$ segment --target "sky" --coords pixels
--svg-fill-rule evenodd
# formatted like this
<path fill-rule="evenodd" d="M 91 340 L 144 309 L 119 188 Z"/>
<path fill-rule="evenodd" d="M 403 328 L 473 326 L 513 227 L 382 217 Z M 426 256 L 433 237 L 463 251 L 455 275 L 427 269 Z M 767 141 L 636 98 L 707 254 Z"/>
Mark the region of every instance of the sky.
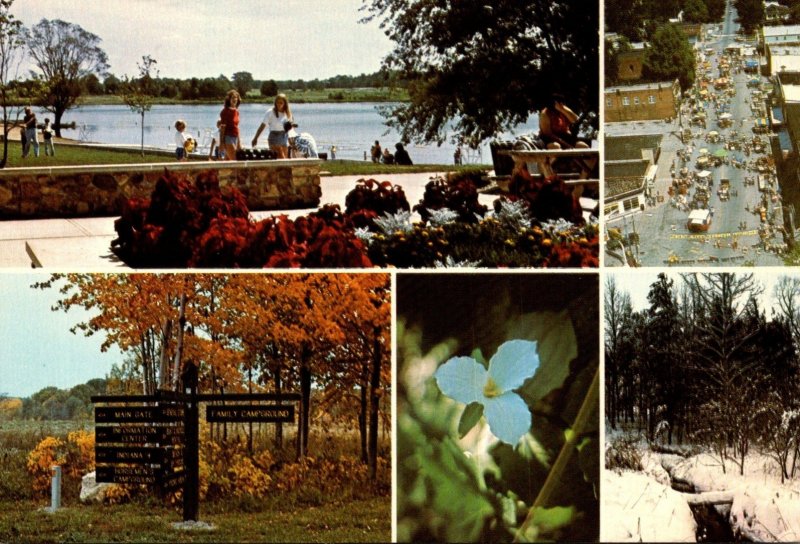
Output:
<path fill-rule="evenodd" d="M 630 294 L 633 307 L 636 312 L 649 307 L 647 296 L 651 286 L 656 280 L 660 270 L 654 269 L 640 268 L 642 269 L 620 271 L 608 269 L 607 273 L 614 276 L 618 287 Z M 753 269 L 744 271 L 742 273 L 753 273 L 756 280 L 765 288 L 759 300 L 759 304 L 762 310 L 766 310 L 767 317 L 771 317 L 770 309 L 775 305 L 773 296 L 774 288 L 780 276 L 785 275 L 791 275 L 791 268 L 783 271 Z M 674 288 L 678 287 L 682 281 L 678 272 L 663 270 L 666 274 L 674 280 Z M 711 270 L 711 272 L 722 272 L 719 270 Z"/>
<path fill-rule="evenodd" d="M 69 330 L 73 325 L 91 316 L 81 309 L 54 312 L 50 310 L 58 298 L 58 289 L 43 290 L 29 288 L 32 283 L 46 280 L 50 275 L 27 272 L 22 274 L 0 273 L 0 393 L 15 397 L 26 397 L 49 385 L 66 389 L 94 378 L 105 378 L 114 363 L 122 363 L 123 355 L 114 348 L 105 353 L 100 352 L 103 336 L 84 337 L 82 333 L 72 334 Z"/>
<path fill-rule="evenodd" d="M 10 12 L 29 28 L 43 19 L 58 19 L 78 25 L 102 39 L 100 45 L 109 57 L 110 72 L 117 76 L 138 74 L 136 65 L 146 54 L 155 59 L 160 76 L 178 78 L 230 76 L 239 71 L 250 72 L 256 80 L 323 79 L 337 75 L 357 75 L 379 71 L 382 59 L 392 50 L 392 43 L 384 34 L 377 20 L 364 24 L 357 22 L 368 14 L 359 10 L 363 0 L 236 0 L 225 2 L 205 0 L 15 0 Z"/>

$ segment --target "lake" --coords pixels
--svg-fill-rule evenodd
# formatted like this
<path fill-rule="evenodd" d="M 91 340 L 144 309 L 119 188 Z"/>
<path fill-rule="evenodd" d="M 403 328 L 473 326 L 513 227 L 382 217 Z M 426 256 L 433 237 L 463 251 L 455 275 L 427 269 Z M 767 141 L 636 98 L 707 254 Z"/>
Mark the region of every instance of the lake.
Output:
<path fill-rule="evenodd" d="M 400 141 L 398 134 L 385 126 L 376 103 L 308 103 L 290 105 L 299 132 L 308 132 L 315 137 L 320 152 L 329 152 L 332 145 L 337 147 L 336 158 L 362 160 L 375 140 L 394 151 L 394 144 Z M 77 129 L 64 129 L 61 134 L 67 138 L 98 143 L 139 145 L 141 136 L 140 116 L 124 105 L 82 106 L 68 111 L 63 118 L 64 123 L 76 122 Z M 222 105 L 155 105 L 145 116 L 144 145 L 170 149 L 174 147 L 174 122 L 182 118 L 187 124 L 187 131 L 195 137 L 202 148 L 210 143 Z M 451 142 L 440 146 L 408 144 L 407 149 L 414 163 L 443 164 L 452 163 L 455 146 Z M 240 108 L 240 131 L 243 147 L 248 147 L 268 108 L 267 104 L 242 104 Z M 464 150 L 464 163 L 491 164 L 491 156 L 487 142 L 477 151 Z M 538 131 L 538 117 L 533 114 L 526 124 L 516 127 L 513 133 L 520 134 Z M 37 110 L 37 118 L 40 123 L 51 114 Z M 259 147 L 267 145 L 266 132 L 259 138 Z"/>

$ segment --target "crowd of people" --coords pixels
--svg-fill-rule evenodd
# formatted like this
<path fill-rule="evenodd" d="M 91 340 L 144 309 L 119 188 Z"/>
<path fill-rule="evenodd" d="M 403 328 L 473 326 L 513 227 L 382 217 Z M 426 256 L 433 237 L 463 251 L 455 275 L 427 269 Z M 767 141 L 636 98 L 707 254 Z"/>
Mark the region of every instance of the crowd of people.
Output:
<path fill-rule="evenodd" d="M 272 105 L 266 112 L 251 142 L 252 149 L 256 147 L 263 132 L 267 130 L 267 145 L 274 159 L 299 158 L 318 158 L 319 154 L 316 141 L 310 133 L 295 131 L 298 126 L 293 117 L 288 99 L 285 94 L 281 93 L 275 97 Z M 209 147 L 208 160 L 235 160 L 242 150 L 242 140 L 239 127 L 241 97 L 237 90 L 230 90 L 226 95 L 223 106 L 216 123 L 217 131 L 213 134 Z M 24 107 L 24 115 L 21 129 L 22 157 L 26 158 L 33 149 L 34 156 L 38 157 L 40 152 L 38 133 L 37 118 L 31 107 Z M 189 155 L 197 150 L 198 143 L 187 130 L 187 123 L 182 119 L 178 119 L 174 124 L 175 159 L 179 161 L 188 160 Z M 414 164 L 402 143 L 396 143 L 394 153 L 382 147 L 377 139 L 371 150 L 372 162 L 387 164 L 408 165 Z M 46 156 L 55 156 L 54 131 L 49 119 L 45 119 L 41 132 Z M 336 147 L 331 145 L 330 154 L 332 159 L 336 158 Z"/>
<path fill-rule="evenodd" d="M 260 136 L 267 129 L 267 144 L 275 159 L 282 159 L 303 157 L 314 158 L 319 156 L 316 143 L 312 135 L 306 132 L 299 133 L 294 129 L 299 126 L 294 121 L 288 99 L 283 93 L 276 95 L 272 106 L 266 112 L 251 142 L 252 149 L 257 147 Z M 212 138 L 208 155 L 208 160 L 235 160 L 242 149 L 242 140 L 239 128 L 240 117 L 239 112 L 241 97 L 237 90 L 230 90 L 227 94 L 216 125 L 218 133 Z M 184 121 L 179 119 L 175 124 L 175 155 L 177 160 L 186 160 L 189 153 L 195 149 L 197 144 L 185 131 L 186 125 Z"/>

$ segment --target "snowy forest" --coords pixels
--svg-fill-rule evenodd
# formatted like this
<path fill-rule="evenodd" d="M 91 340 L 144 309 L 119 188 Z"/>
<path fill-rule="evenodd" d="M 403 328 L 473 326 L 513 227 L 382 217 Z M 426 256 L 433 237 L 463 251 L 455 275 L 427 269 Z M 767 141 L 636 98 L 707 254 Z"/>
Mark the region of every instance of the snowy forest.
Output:
<path fill-rule="evenodd" d="M 722 539 L 796 541 L 800 535 L 800 495 L 790 487 L 800 479 L 800 276 L 767 277 L 754 273 L 661 273 L 650 282 L 646 292 L 646 305 L 636 309 L 633 296 L 624 286 L 636 284 L 643 276 L 608 275 L 604 293 L 605 357 L 606 468 L 609 487 L 604 487 L 604 497 L 619 494 L 617 517 L 624 516 L 639 526 L 624 528 L 625 523 L 616 525 L 614 539 L 650 539 L 687 540 L 693 531 L 697 540 Z M 666 486 L 687 516 L 684 523 L 676 523 L 676 515 L 662 512 L 668 519 L 648 511 L 626 512 L 625 498 L 641 492 L 642 474 Z M 680 526 L 685 533 L 669 533 L 663 525 Z M 708 529 L 709 518 L 725 527 Z M 653 524 L 653 535 L 648 535 L 646 524 Z M 605 493 L 618 485 L 615 493 Z"/>

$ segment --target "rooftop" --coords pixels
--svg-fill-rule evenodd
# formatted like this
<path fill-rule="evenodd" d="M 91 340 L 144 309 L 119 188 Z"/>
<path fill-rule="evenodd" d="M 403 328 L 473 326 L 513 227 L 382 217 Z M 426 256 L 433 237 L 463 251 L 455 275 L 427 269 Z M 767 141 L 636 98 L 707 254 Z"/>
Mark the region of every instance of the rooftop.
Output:
<path fill-rule="evenodd" d="M 781 87 L 785 102 L 800 102 L 800 85 L 782 85 Z"/>
<path fill-rule="evenodd" d="M 617 178 L 644 177 L 650 165 L 650 161 L 641 158 L 637 160 L 605 162 L 605 180 Z"/>
<path fill-rule="evenodd" d="M 645 134 L 641 135 L 619 136 L 612 136 L 606 135 L 604 141 L 605 159 L 606 163 L 614 161 L 642 160 L 642 149 L 654 149 L 659 147 L 663 138 L 663 134 Z M 606 172 L 608 176 L 608 166 Z"/>
<path fill-rule="evenodd" d="M 644 188 L 644 175 L 639 176 L 617 177 L 606 177 L 604 181 L 604 194 L 606 199 L 609 200 L 634 191 L 641 190 Z"/>
<path fill-rule="evenodd" d="M 764 38 L 771 37 L 784 36 L 789 35 L 800 34 L 800 25 L 783 25 L 779 26 L 767 26 L 763 27 Z"/>
<path fill-rule="evenodd" d="M 770 44 L 768 47 L 771 55 L 774 57 L 777 56 L 795 56 L 800 55 L 800 45 Z"/>
<path fill-rule="evenodd" d="M 666 81 L 661 82 L 644 83 L 631 85 L 611 87 L 605 89 L 605 93 L 607 94 L 619 92 L 627 92 L 645 90 L 656 89 L 671 88 L 675 82 Z"/>

